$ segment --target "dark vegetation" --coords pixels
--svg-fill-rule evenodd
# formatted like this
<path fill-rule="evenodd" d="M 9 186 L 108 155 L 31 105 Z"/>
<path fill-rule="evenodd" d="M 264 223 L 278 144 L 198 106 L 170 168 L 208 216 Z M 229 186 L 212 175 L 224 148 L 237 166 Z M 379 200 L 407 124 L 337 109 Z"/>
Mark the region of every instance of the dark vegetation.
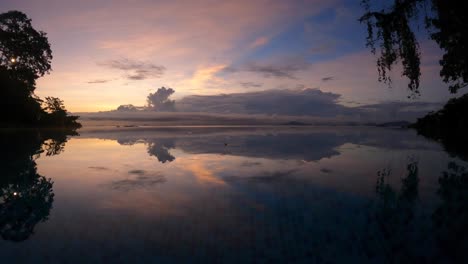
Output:
<path fill-rule="evenodd" d="M 31 25 L 31 21 L 24 13 L 17 11 L 11 11 L 0 14 L 0 96 L 4 99 L 0 107 L 0 111 L 2 115 L 0 119 L 0 127 L 45 127 L 68 128 L 76 129 L 82 126 L 77 122 L 78 117 L 69 115 L 63 103 L 59 98 L 51 97 L 47 97 L 43 100 L 37 97 L 34 92 L 36 88 L 36 80 L 51 71 L 52 52 L 45 32 L 35 30 Z"/>
<path fill-rule="evenodd" d="M 414 97 L 420 94 L 419 88 L 421 72 L 420 67 L 420 46 L 413 29 L 422 22 L 429 33 L 431 39 L 436 42 L 444 53 L 440 61 L 441 68 L 440 75 L 444 82 L 448 84 L 450 92 L 455 93 L 468 85 L 468 3 L 464 1 L 430 0 L 391 0 L 392 5 L 386 7 L 381 1 L 361 0 L 365 12 L 360 21 L 366 24 L 368 29 L 367 45 L 375 55 L 378 47 L 380 54 L 377 60 L 377 65 L 380 81 L 391 84 L 391 78 L 387 75 L 394 65 L 401 61 L 403 68 L 402 75 L 409 79 L 408 87 L 411 93 L 409 97 Z M 451 99 L 443 109 L 419 119 L 412 127 L 416 129 L 421 134 L 440 141 L 446 146 L 447 150 L 457 153 L 467 144 L 468 118 L 468 98 L 467 94 L 457 99 Z"/>
<path fill-rule="evenodd" d="M 382 6 L 383 1 L 361 0 L 366 13 L 360 18 L 360 22 L 365 23 L 368 30 L 367 45 L 375 55 L 377 51 L 376 46 L 378 46 L 380 53 L 377 63 L 379 75 L 379 80 L 391 84 L 391 79 L 387 74 L 394 65 L 401 61 L 403 68 L 402 75 L 409 79 L 408 89 L 415 95 L 419 94 L 419 82 L 421 74 L 420 65 L 420 48 L 414 32 L 414 25 L 422 22 L 421 18 L 424 18 L 424 25 L 429 32 L 431 40 L 435 40 L 444 53 L 440 61 L 442 68 L 440 74 L 444 82 L 448 83 L 450 91 L 454 93 L 468 85 L 468 52 L 466 48 L 468 41 L 468 16 L 466 12 L 468 5 L 465 1 L 425 0 L 392 0 L 393 4 L 388 7 Z M 379 11 L 374 11 L 373 7 Z"/>
<path fill-rule="evenodd" d="M 453 155 L 458 156 L 468 161 L 468 152 L 465 147 L 468 146 L 468 120 L 466 115 L 468 114 L 468 94 L 465 95 L 448 101 L 444 108 L 438 111 L 430 113 L 424 117 L 417 120 L 417 122 L 410 126 L 416 129 L 420 134 L 441 142 L 449 153 Z"/>
<path fill-rule="evenodd" d="M 4 150 L 0 155 L 0 166 L 2 169 L 0 180 L 0 235 L 3 239 L 18 242 L 28 239 L 34 232 L 35 226 L 39 223 L 47 220 L 53 205 L 54 199 L 53 184 L 52 180 L 40 175 L 37 171 L 36 158 L 41 155 L 51 156 L 59 154 L 63 151 L 68 135 L 75 135 L 76 133 L 72 131 L 43 129 L 39 130 L 31 130 L 5 129 L 0 132 L 0 147 Z"/>
<path fill-rule="evenodd" d="M 372 205 L 373 210 L 370 211 L 368 228 L 370 234 L 364 249 L 370 256 L 376 255 L 383 248 L 385 263 L 463 263 L 468 249 L 468 230 L 465 225 L 468 220 L 468 173 L 465 168 L 453 162 L 448 163 L 447 168 L 438 179 L 439 185 L 437 191 L 440 201 L 435 210 L 425 212 L 421 204 L 419 193 L 420 172 L 418 162 L 413 159 L 407 164 L 405 175 L 401 178 L 401 186 L 399 190 L 389 184 L 391 169 L 383 169 L 377 173 L 376 198 Z M 433 249 L 429 252 L 421 252 L 420 248 L 426 245 Z"/>

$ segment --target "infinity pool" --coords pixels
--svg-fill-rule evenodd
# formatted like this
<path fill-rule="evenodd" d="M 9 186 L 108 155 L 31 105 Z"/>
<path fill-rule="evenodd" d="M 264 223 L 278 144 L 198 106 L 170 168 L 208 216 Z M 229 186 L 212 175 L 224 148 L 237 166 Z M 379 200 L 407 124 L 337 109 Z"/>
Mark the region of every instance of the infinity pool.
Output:
<path fill-rule="evenodd" d="M 1 163 L 4 170 L 0 183 L 0 253 L 5 263 L 279 263 L 454 263 L 464 259 L 467 247 L 467 187 L 468 175 L 463 169 L 468 163 L 447 154 L 439 144 L 419 136 L 412 130 L 356 127 L 264 128 L 181 127 L 175 128 L 132 128 L 84 129 L 79 136 L 38 137 L 29 133 L 4 132 L 0 141 L 3 151 Z"/>

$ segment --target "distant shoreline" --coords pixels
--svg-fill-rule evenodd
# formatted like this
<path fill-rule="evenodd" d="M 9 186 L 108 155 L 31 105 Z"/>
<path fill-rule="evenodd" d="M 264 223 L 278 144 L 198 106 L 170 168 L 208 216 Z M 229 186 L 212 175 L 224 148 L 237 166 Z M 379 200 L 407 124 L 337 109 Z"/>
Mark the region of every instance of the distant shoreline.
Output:
<path fill-rule="evenodd" d="M 142 113 L 124 112 L 100 112 L 96 113 L 73 113 L 80 116 L 80 122 L 85 126 L 113 126 L 117 127 L 154 126 L 251 126 L 289 126 L 293 127 L 314 126 L 372 126 L 395 127 L 407 127 L 411 122 L 399 120 L 368 120 L 361 120 L 345 116 L 331 117 L 297 116 L 275 115 L 225 114 L 221 114 L 190 112 L 146 112 Z"/>

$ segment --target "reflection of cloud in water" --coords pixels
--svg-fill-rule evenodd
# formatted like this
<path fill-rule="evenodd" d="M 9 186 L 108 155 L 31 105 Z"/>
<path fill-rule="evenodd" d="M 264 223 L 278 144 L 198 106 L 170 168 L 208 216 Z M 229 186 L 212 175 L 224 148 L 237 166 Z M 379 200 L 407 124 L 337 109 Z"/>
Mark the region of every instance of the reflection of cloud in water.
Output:
<path fill-rule="evenodd" d="M 251 182 L 262 183 L 269 183 L 283 181 L 288 181 L 288 178 L 292 176 L 297 170 L 295 169 L 290 169 L 292 170 L 281 171 L 267 172 L 263 172 L 252 176 L 246 177 L 227 177 L 226 180 L 229 181 L 243 180 Z"/>
<path fill-rule="evenodd" d="M 175 158 L 169 151 L 170 149 L 175 147 L 174 140 L 170 139 L 163 139 L 159 140 L 152 140 L 147 142 L 148 144 L 148 152 L 150 155 L 155 156 L 158 160 L 158 161 L 162 163 L 171 162 L 175 160 Z"/>
<path fill-rule="evenodd" d="M 117 140 L 121 144 L 129 145 L 144 142 L 148 147 L 148 153 L 163 163 L 174 161 L 176 157 L 171 154 L 170 150 L 176 148 L 192 154 L 206 154 L 211 153 L 250 157 L 258 157 L 276 159 L 291 159 L 309 161 L 315 161 L 339 155 L 342 150 L 338 148 L 347 143 L 355 145 L 371 146 L 388 149 L 438 149 L 438 146 L 424 140 L 411 130 L 402 130 L 367 127 L 368 128 L 352 127 L 345 128 L 333 127 L 289 128 L 226 128 L 145 128 L 130 130 L 98 131 L 83 133 L 82 137 L 91 136 Z M 245 164 L 242 166 L 248 166 L 254 164 Z"/>
<path fill-rule="evenodd" d="M 344 143 L 346 139 L 327 134 L 316 133 L 312 134 L 296 134 L 293 136 L 290 134 L 285 134 L 271 135 L 273 134 L 261 135 L 233 136 L 227 139 L 223 136 L 210 137 L 208 141 L 206 138 L 195 138 L 188 140 L 177 140 L 177 146 L 187 152 L 192 153 L 223 153 L 227 151 L 230 155 L 256 157 L 265 157 L 279 159 L 303 159 L 308 161 L 317 160 L 327 157 L 331 157 L 340 153 L 335 148 Z M 227 140 L 228 146 L 224 147 Z"/>
<path fill-rule="evenodd" d="M 328 174 L 333 172 L 333 170 L 326 168 L 322 168 L 319 170 L 323 173 Z"/>
<path fill-rule="evenodd" d="M 202 163 L 195 161 L 196 162 L 192 162 L 187 165 L 187 169 L 193 173 L 193 174 L 200 183 L 204 183 L 220 185 L 225 185 L 224 181 L 214 174 L 214 172 L 205 167 Z"/>
<path fill-rule="evenodd" d="M 175 157 L 171 154 L 169 150 L 175 147 L 174 139 L 168 138 L 157 139 L 155 138 L 148 138 L 146 137 L 142 139 L 141 138 L 137 138 L 133 135 L 124 135 L 118 138 L 117 142 L 122 145 L 128 145 L 130 146 L 135 144 L 142 143 L 147 144 L 147 150 L 149 155 L 154 156 L 158 159 L 158 161 L 162 163 L 171 162 L 175 160 Z"/>
<path fill-rule="evenodd" d="M 143 170 L 132 170 L 127 173 L 137 175 L 135 178 L 131 178 L 113 181 L 109 183 L 103 185 L 107 188 L 118 191 L 130 191 L 140 189 L 150 189 L 162 183 L 166 182 L 166 178 L 162 174 L 158 172 L 147 175 L 148 173 Z"/>
<path fill-rule="evenodd" d="M 260 162 L 256 162 L 244 161 L 246 162 L 242 162 L 241 165 L 243 167 L 251 167 L 260 166 L 263 164 Z"/>

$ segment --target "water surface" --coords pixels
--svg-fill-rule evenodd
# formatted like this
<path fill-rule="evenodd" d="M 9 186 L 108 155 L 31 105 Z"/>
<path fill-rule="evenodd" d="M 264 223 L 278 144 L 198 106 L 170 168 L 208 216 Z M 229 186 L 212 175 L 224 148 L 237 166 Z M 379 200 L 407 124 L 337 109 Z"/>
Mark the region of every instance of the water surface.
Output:
<path fill-rule="evenodd" d="M 84 129 L 79 136 L 50 135 L 27 131 L 8 131 L 1 134 L 3 176 L 0 180 L 0 254 L 11 263 L 81 263 L 85 262 L 164 263 L 184 262 L 255 263 L 453 263 L 463 260 L 467 247 L 467 173 L 462 170 L 468 163 L 446 153 L 439 144 L 419 136 L 412 130 L 355 127 L 277 128 L 273 127 L 253 128 L 187 127 L 183 128 L 134 128 Z"/>

